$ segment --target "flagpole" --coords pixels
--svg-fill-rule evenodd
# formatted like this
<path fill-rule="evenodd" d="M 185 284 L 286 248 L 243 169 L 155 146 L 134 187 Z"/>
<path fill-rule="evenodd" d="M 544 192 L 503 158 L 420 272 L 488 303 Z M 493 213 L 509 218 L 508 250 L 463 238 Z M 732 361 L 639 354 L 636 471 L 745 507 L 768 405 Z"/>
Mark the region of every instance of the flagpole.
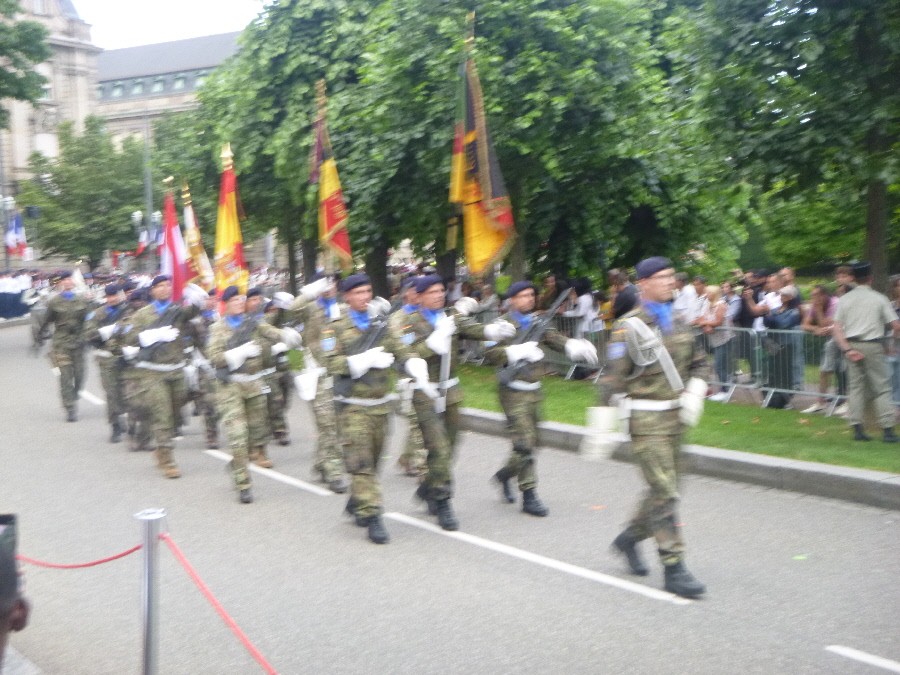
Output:
<path fill-rule="evenodd" d="M 326 83 L 324 79 L 319 79 L 316 83 L 316 93 L 317 113 L 316 120 L 317 126 L 321 124 L 321 130 L 323 147 L 327 147 L 331 151 L 330 139 L 325 121 L 327 112 L 327 104 Z M 325 272 L 327 276 L 333 276 L 336 265 L 336 256 L 330 245 L 323 251 Z M 321 244 L 321 232 L 319 232 L 320 246 Z"/>

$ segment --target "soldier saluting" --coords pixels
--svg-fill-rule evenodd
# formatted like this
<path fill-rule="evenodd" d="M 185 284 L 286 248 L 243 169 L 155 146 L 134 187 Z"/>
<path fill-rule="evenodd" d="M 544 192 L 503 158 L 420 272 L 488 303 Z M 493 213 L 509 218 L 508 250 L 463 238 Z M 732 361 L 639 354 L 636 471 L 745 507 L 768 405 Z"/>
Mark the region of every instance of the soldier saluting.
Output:
<path fill-rule="evenodd" d="M 631 572 L 640 576 L 648 575 L 648 571 L 637 550 L 637 543 L 654 536 L 665 573 L 665 590 L 681 596 L 695 597 L 705 593 L 705 586 L 688 571 L 683 562 L 685 550 L 677 514 L 680 471 L 679 460 L 684 426 L 696 424 L 701 413 L 708 374 L 705 353 L 697 347 L 691 326 L 673 314 L 671 302 L 675 285 L 674 270 L 670 261 L 662 257 L 652 257 L 639 262 L 636 268 L 642 303 L 616 321 L 609 344 L 607 369 L 600 381 L 600 405 L 618 404 L 623 416 L 629 415 L 631 447 L 649 487 L 629 525 L 613 542 L 614 549 L 626 556 Z"/>

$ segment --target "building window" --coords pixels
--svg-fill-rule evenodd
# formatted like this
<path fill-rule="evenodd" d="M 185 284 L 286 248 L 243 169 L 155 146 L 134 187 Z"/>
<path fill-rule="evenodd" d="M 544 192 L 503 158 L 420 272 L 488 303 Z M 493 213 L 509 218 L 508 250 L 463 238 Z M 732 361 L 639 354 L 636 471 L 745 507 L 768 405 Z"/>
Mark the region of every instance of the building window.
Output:
<path fill-rule="evenodd" d="M 52 99 L 52 90 L 49 82 L 42 85 L 42 90 L 39 101 L 40 100 L 46 101 Z"/>
<path fill-rule="evenodd" d="M 103 85 L 98 83 L 97 88 L 97 98 L 103 98 Z"/>
<path fill-rule="evenodd" d="M 144 93 L 144 82 L 141 80 L 135 80 L 132 86 L 131 91 L 131 95 L 140 95 Z"/>
<path fill-rule="evenodd" d="M 194 84 L 195 88 L 200 88 L 205 82 L 207 77 L 206 73 L 199 73 L 195 78 Z"/>
<path fill-rule="evenodd" d="M 173 90 L 181 90 L 185 88 L 186 80 L 183 75 L 179 75 L 174 79 L 173 84 Z"/>
<path fill-rule="evenodd" d="M 159 93 L 164 91 L 164 80 L 160 79 L 156 79 L 153 84 L 151 90 L 152 93 Z"/>
<path fill-rule="evenodd" d="M 123 96 L 124 92 L 124 87 L 121 83 L 117 83 L 113 85 L 111 93 L 111 98 L 119 98 Z"/>

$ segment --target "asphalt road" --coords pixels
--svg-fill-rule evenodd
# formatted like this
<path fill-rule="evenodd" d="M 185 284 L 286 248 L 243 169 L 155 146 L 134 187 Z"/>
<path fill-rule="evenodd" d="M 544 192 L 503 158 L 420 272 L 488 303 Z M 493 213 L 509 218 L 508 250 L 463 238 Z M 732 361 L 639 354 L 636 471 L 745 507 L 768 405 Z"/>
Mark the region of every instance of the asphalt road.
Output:
<path fill-rule="evenodd" d="M 289 414 L 293 445 L 272 448 L 275 471 L 254 473 L 256 503 L 239 505 L 220 456 L 203 451 L 202 424 L 193 417 L 175 452 L 184 477 L 168 481 L 159 476 L 149 455 L 109 444 L 103 407 L 83 399 L 79 423 L 65 424 L 48 362 L 29 357 L 27 327 L 0 330 L 0 512 L 17 512 L 21 520 L 20 554 L 64 564 L 95 560 L 140 544 L 141 530 L 133 515 L 146 508 L 166 508 L 166 528 L 212 591 L 279 673 L 859 673 L 900 672 L 898 613 L 900 606 L 900 513 L 690 475 L 685 481 L 682 513 L 691 569 L 710 589 L 702 601 L 682 601 L 662 592 L 658 566 L 647 579 L 631 577 L 607 547 L 628 517 L 642 485 L 635 466 L 609 460 L 589 462 L 574 454 L 545 448 L 538 457 L 541 496 L 552 511 L 547 519 L 532 518 L 501 502 L 487 478 L 502 464 L 509 446 L 502 438 L 463 433 L 456 466 L 459 534 L 443 533 L 412 498 L 415 480 L 399 475 L 394 465 L 405 431 L 400 425 L 382 471 L 391 544 L 376 547 L 342 513 L 344 498 L 326 493 L 311 477 L 313 425 L 303 403 L 295 400 Z M 106 564 L 74 571 L 25 566 L 26 590 L 34 605 L 31 626 L 12 637 L 11 645 L 45 673 L 65 675 L 138 673 L 141 665 L 141 553 Z M 189 579 L 168 549 L 160 548 L 159 673 L 189 674 L 262 672 Z M 93 366 L 86 388 L 88 399 L 103 395 Z M 652 562 L 651 542 L 643 550 Z"/>

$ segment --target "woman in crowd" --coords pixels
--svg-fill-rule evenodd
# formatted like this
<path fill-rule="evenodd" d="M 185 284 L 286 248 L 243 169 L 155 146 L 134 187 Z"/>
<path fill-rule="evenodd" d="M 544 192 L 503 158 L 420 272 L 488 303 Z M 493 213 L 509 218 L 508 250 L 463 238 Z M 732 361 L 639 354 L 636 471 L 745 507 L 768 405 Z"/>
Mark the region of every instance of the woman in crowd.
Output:
<path fill-rule="evenodd" d="M 714 356 L 715 377 L 721 388 L 720 392 L 712 395 L 709 400 L 720 401 L 727 399 L 727 387 L 731 381 L 734 370 L 734 361 L 730 344 L 733 337 L 732 322 L 728 314 L 728 305 L 722 296 L 720 287 L 715 285 L 709 285 L 706 290 L 707 303 L 704 312 L 698 319 L 698 325 L 705 336 L 708 344 Z"/>

